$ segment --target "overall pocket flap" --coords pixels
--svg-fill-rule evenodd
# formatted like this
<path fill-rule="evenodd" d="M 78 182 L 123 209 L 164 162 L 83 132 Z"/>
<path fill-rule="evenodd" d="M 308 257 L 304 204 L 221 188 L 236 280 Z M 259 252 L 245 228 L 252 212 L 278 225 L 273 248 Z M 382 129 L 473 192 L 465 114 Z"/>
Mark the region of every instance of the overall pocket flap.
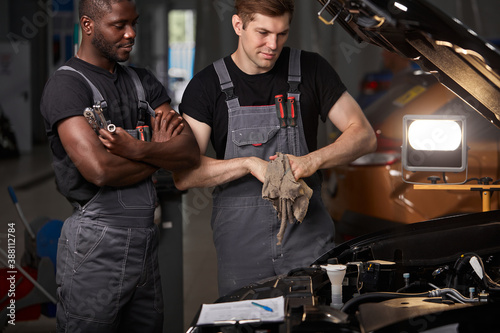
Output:
<path fill-rule="evenodd" d="M 279 126 L 270 126 L 266 127 L 252 128 L 247 128 L 236 130 L 232 132 L 232 140 L 234 144 L 238 146 L 242 146 L 252 144 L 252 145 L 259 144 L 265 144 L 277 134 L 279 130 Z"/>

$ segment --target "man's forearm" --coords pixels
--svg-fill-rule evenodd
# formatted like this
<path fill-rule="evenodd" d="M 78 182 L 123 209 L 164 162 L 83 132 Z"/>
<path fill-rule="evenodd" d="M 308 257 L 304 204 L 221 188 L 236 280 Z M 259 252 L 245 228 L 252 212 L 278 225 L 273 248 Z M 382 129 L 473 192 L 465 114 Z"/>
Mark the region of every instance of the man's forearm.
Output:
<path fill-rule="evenodd" d="M 242 177 L 252 172 L 252 168 L 256 168 L 250 164 L 253 163 L 252 158 L 237 158 L 226 160 L 219 160 L 205 156 L 201 156 L 200 164 L 197 168 L 176 172 L 174 174 L 174 180 L 176 187 L 180 190 L 186 190 L 195 187 L 211 187 L 223 184 Z"/>
<path fill-rule="evenodd" d="M 289 156 L 290 164 L 295 179 L 307 178 L 316 172 L 317 170 L 329 168 L 340 165 L 348 164 L 357 158 L 363 155 L 374 151 L 376 147 L 376 138 L 372 131 L 360 130 L 353 127 L 348 129 L 333 143 L 303 156 Z"/>
<path fill-rule="evenodd" d="M 84 117 L 80 116 L 76 116 L 65 119 L 58 124 L 57 129 L 64 149 L 73 163 L 85 179 L 99 187 L 104 186 L 125 186 L 137 183 L 154 173 L 157 168 L 148 164 L 130 160 L 113 154 L 106 149 L 90 127 Z"/>
<path fill-rule="evenodd" d="M 193 135 L 185 134 L 180 134 L 170 140 L 162 142 L 148 142 L 135 139 L 130 136 L 122 128 L 117 128 L 115 136 L 101 131 L 101 141 L 108 151 L 118 157 L 136 162 L 140 162 L 152 165 L 158 168 L 162 168 L 173 171 L 186 169 L 196 167 L 199 162 L 200 154 L 199 147 Z"/>
<path fill-rule="evenodd" d="M 335 142 L 316 151 L 311 153 L 312 158 L 317 158 L 317 169 L 324 169 L 349 163 L 363 155 L 372 152 L 376 149 L 376 138 L 371 130 L 357 126 L 346 130 Z"/>
<path fill-rule="evenodd" d="M 138 160 L 167 170 L 176 171 L 188 169 L 198 166 L 200 159 L 200 153 L 199 148 L 194 136 L 181 134 L 166 142 L 150 142 L 144 143 L 143 149 L 137 159 Z"/>
<path fill-rule="evenodd" d="M 108 158 L 104 160 L 93 168 L 87 168 L 85 178 L 98 186 L 116 186 L 114 187 L 133 185 L 145 179 L 153 174 L 158 168 L 154 166 L 144 163 L 130 160 L 108 153 L 109 154 Z"/>

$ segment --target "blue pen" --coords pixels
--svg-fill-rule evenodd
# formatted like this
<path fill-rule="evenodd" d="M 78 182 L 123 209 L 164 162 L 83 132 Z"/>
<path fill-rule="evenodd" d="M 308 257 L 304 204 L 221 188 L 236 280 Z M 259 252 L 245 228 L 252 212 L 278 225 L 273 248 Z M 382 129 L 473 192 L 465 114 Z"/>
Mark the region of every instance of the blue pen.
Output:
<path fill-rule="evenodd" d="M 252 302 L 250 303 L 256 306 L 260 307 L 265 310 L 271 312 L 273 312 L 273 309 L 269 307 L 255 302 Z"/>

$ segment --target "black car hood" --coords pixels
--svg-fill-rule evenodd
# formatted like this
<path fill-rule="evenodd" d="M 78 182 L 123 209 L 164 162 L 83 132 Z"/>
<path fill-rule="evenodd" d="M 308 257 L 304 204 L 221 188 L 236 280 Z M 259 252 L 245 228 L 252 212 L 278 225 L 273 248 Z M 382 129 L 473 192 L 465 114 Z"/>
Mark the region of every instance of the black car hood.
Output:
<path fill-rule="evenodd" d="M 500 128 L 500 52 L 495 46 L 479 36 L 473 31 L 458 20 L 451 17 L 426 1 L 420 0 L 318 0 L 322 8 L 318 14 L 321 20 L 332 24 L 339 24 L 357 41 L 373 44 L 411 59 L 417 63 L 425 70 L 434 74 L 440 82 L 451 90 L 497 127 Z"/>

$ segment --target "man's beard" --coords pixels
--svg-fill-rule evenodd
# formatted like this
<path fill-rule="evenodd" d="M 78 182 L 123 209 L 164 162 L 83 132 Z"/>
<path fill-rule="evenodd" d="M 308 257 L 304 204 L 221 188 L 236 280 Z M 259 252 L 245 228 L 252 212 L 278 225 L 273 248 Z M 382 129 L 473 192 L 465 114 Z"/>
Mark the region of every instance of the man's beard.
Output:
<path fill-rule="evenodd" d="M 102 34 L 96 28 L 94 36 L 92 40 L 92 44 L 96 47 L 96 49 L 100 51 L 103 56 L 107 59 L 111 61 L 118 62 L 122 62 L 128 60 L 129 57 L 127 53 L 127 55 L 121 58 L 119 56 L 116 51 L 111 44 L 106 42 Z"/>

